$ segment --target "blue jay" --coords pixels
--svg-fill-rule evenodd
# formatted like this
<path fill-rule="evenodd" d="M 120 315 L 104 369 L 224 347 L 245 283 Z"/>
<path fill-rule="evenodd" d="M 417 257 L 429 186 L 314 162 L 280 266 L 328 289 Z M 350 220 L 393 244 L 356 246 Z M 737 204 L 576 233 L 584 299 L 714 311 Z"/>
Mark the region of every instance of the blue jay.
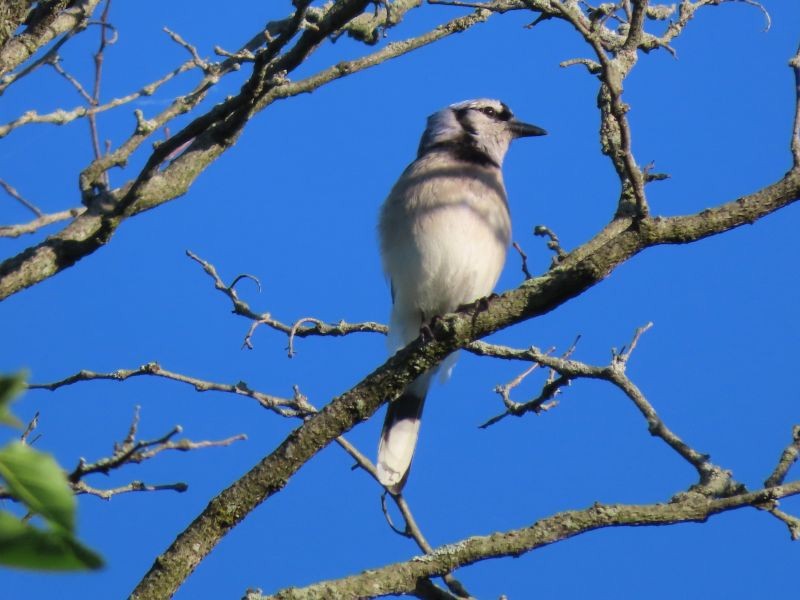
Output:
<path fill-rule="evenodd" d="M 490 99 L 477 99 L 454 104 L 431 115 L 421 139 L 416 160 L 405 169 L 382 206 L 378 223 L 382 263 L 390 283 L 393 305 L 390 322 L 390 345 L 393 352 L 415 339 L 430 320 L 490 294 L 502 270 L 510 240 L 511 226 L 501 166 L 511 141 L 520 137 L 546 135 L 544 129 L 516 120 L 505 103 Z M 380 482 L 394 493 L 399 493 L 406 481 L 418 436 L 424 400 L 434 373 L 435 368 L 418 376 L 398 398 L 389 404 L 378 448 L 377 471 Z M 450 355 L 441 367 L 447 374 L 455 355 Z"/>

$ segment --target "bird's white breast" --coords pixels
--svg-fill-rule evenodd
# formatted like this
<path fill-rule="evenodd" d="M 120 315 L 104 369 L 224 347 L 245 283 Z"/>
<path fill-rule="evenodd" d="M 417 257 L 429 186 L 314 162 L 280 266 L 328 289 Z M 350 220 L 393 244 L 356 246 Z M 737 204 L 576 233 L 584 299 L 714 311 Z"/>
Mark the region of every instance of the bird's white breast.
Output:
<path fill-rule="evenodd" d="M 399 180 L 383 207 L 380 222 L 381 245 L 385 270 L 391 281 L 394 294 L 393 322 L 395 345 L 403 345 L 418 335 L 421 321 L 455 310 L 459 306 L 490 294 L 502 270 L 510 237 L 510 219 L 500 170 L 494 167 L 452 162 L 445 156 L 434 154 L 422 158 L 411 165 Z"/>

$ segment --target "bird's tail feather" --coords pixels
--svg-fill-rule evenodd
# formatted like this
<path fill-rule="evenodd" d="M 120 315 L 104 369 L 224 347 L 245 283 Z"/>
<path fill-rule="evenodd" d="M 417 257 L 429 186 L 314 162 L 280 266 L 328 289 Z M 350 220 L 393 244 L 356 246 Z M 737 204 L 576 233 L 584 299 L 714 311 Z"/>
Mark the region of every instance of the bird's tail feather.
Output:
<path fill-rule="evenodd" d="M 425 391 L 420 392 L 409 388 L 402 396 L 389 403 L 379 443 L 377 463 L 377 474 L 381 483 L 394 493 L 399 493 L 404 485 L 409 473 L 411 464 L 419 433 L 420 421 L 425 399 Z"/>

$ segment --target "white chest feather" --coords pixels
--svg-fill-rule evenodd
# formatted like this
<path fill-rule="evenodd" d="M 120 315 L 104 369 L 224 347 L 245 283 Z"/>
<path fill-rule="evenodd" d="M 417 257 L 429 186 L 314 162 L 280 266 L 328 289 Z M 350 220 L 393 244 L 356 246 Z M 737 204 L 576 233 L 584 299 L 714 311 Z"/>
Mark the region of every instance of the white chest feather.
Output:
<path fill-rule="evenodd" d="M 454 310 L 459 306 L 490 294 L 502 270 L 510 237 L 510 222 L 501 172 L 496 168 L 451 163 L 434 156 L 414 164 L 403 174 L 384 205 L 381 215 L 380 230 L 384 268 L 391 281 L 394 297 L 392 320 L 396 345 L 403 345 L 418 335 L 422 320 Z"/>

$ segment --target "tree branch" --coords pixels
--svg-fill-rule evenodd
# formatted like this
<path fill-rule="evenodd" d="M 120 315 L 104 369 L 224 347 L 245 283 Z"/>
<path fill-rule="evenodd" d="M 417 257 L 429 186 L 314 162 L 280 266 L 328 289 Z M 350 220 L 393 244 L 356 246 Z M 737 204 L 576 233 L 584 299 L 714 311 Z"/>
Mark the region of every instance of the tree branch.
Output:
<path fill-rule="evenodd" d="M 4 237 L 13 238 L 28 234 L 34 233 L 40 229 L 51 224 L 62 221 L 72 219 L 82 214 L 86 209 L 82 207 L 77 207 L 71 209 L 49 214 L 43 214 L 35 219 L 26 223 L 13 225 L 0 225 L 0 237 Z"/>
<path fill-rule="evenodd" d="M 419 338 L 399 352 L 349 391 L 335 399 L 286 438 L 283 443 L 234 484 L 219 494 L 156 562 L 134 591 L 133 597 L 143 599 L 168 597 L 228 531 L 265 500 L 284 487 L 293 474 L 330 442 L 373 414 L 381 404 L 396 398 L 415 377 L 437 364 L 453 351 L 494 332 L 550 311 L 604 279 L 619 265 L 650 245 L 698 240 L 753 221 L 794 201 L 800 196 L 800 176 L 790 171 L 784 179 L 760 191 L 710 211 L 684 217 L 615 220 L 592 240 L 566 257 L 563 262 L 543 275 L 525 282 L 518 288 L 436 320 L 432 325 L 433 339 L 424 344 Z"/>
<path fill-rule="evenodd" d="M 175 116 L 191 110 L 215 81 L 205 77 L 195 93 L 180 98 L 157 117 L 149 121 L 141 121 L 134 136 L 116 151 L 95 162 L 81 174 L 81 184 L 87 204 L 99 201 L 101 205 L 81 216 L 63 230 L 38 245 L 0 263 L 0 300 L 56 274 L 107 243 L 123 220 L 182 196 L 201 172 L 232 145 L 247 120 L 274 101 L 309 92 L 325 84 L 400 56 L 485 21 L 491 13 L 483 11 L 455 19 L 422 35 L 391 44 L 365 57 L 340 63 L 298 82 L 289 82 L 284 74 L 292 71 L 329 35 L 343 27 L 368 4 L 368 0 L 348 0 L 333 5 L 312 29 L 306 30 L 292 49 L 270 61 L 264 52 L 258 56 L 253 75 L 240 93 L 198 118 L 156 149 L 137 178 L 110 192 L 95 198 L 92 194 L 103 171 L 125 162 L 130 154 L 156 129 Z M 188 142 L 188 147 L 173 159 L 172 153 Z M 231 64 L 242 60 L 230 58 Z M 168 167 L 160 168 L 169 159 Z"/>
<path fill-rule="evenodd" d="M 236 283 L 243 278 L 248 278 L 256 282 L 260 291 L 261 287 L 258 278 L 247 274 L 237 276 L 230 285 L 225 285 L 214 266 L 187 249 L 186 254 L 193 260 L 202 266 L 203 270 L 211 277 L 214 282 L 215 289 L 221 292 L 229 298 L 233 306 L 233 313 L 254 321 L 244 339 L 244 346 L 253 349 L 251 338 L 259 325 L 264 325 L 286 334 L 288 338 L 288 352 L 290 359 L 294 354 L 293 342 L 295 337 L 322 336 L 331 336 L 338 337 L 361 332 L 372 332 L 388 334 L 388 327 L 382 324 L 374 322 L 349 323 L 342 320 L 337 323 L 326 323 L 314 317 L 302 317 L 290 325 L 274 319 L 269 312 L 261 313 L 254 312 L 247 303 L 240 299 L 235 289 Z M 310 322 L 311 326 L 303 325 Z"/>
<path fill-rule="evenodd" d="M 35 214 L 37 218 L 43 217 L 43 212 L 36 206 L 25 198 L 12 186 L 4 180 L 0 180 L 0 185 L 8 195 L 16 200 L 26 208 Z"/>
<path fill-rule="evenodd" d="M 800 168 L 800 44 L 796 53 L 789 62 L 789 64 L 793 71 L 795 86 L 795 113 L 791 144 L 795 170 Z"/>
<path fill-rule="evenodd" d="M 368 571 L 351 577 L 317 583 L 303 588 L 287 588 L 272 595 L 253 597 L 269 600 L 310 600 L 314 598 L 336 598 L 342 600 L 360 598 L 373 598 L 393 594 L 412 594 L 420 578 L 429 578 L 487 559 L 506 557 L 517 557 L 541 547 L 598 529 L 623 526 L 647 526 L 694 522 L 704 522 L 710 517 L 724 512 L 800 494 L 800 480 L 788 484 L 718 499 L 708 499 L 698 496 L 679 502 L 646 505 L 596 504 L 587 509 L 562 512 L 534 523 L 529 527 L 474 537 L 436 548 L 433 553 Z"/>
<path fill-rule="evenodd" d="M 61 34 L 84 28 L 88 18 L 93 12 L 100 0 L 73 0 L 68 7 L 57 15 L 47 15 L 47 18 L 35 19 L 26 27 L 25 31 L 7 41 L 0 49 L 0 76 L 20 65 L 41 48 Z"/>
<path fill-rule="evenodd" d="M 28 389 L 44 389 L 52 391 L 78 382 L 96 380 L 104 380 L 123 381 L 132 377 L 143 376 L 154 376 L 168 379 L 193 386 L 198 392 L 213 391 L 232 393 L 254 399 L 263 407 L 273 411 L 282 416 L 296 416 L 306 414 L 306 410 L 298 406 L 295 400 L 275 396 L 252 390 L 246 383 L 241 381 L 234 385 L 211 382 L 163 369 L 158 363 L 152 362 L 143 365 L 136 369 L 121 369 L 108 373 L 99 373 L 87 370 L 82 370 L 77 373 L 59 381 L 48 383 L 33 383 L 28 385 Z"/>

